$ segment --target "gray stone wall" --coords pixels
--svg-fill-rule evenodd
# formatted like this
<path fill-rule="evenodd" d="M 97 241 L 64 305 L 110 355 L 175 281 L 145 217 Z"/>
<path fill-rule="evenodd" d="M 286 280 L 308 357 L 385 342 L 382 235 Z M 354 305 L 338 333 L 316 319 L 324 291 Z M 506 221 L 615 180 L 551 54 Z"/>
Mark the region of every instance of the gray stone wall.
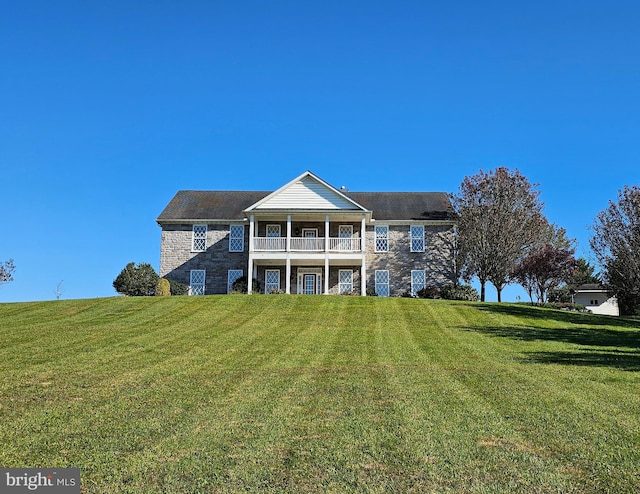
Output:
<path fill-rule="evenodd" d="M 399 296 L 411 290 L 411 270 L 426 270 L 426 284 L 440 287 L 452 282 L 455 278 L 452 253 L 453 225 L 425 225 L 425 252 L 410 252 L 410 225 L 389 225 L 389 252 L 375 252 L 375 234 L 373 226 L 367 227 L 366 244 L 367 288 L 373 289 L 375 285 L 375 270 L 389 270 L 389 288 L 391 296 Z"/>
<path fill-rule="evenodd" d="M 206 247 L 205 252 L 192 252 L 192 225 L 188 224 L 162 226 L 160 266 L 160 276 L 189 285 L 190 279 L 190 270 L 202 269 L 206 271 L 205 294 L 218 294 L 227 293 L 228 269 L 242 269 L 245 276 L 248 263 L 248 227 L 244 226 L 245 240 L 243 252 L 229 252 L 229 225 L 208 224 Z"/>
<path fill-rule="evenodd" d="M 389 230 L 389 252 L 375 252 L 375 235 L 373 226 L 368 226 L 366 232 L 367 289 L 375 289 L 375 270 L 389 270 L 390 296 L 398 296 L 411 289 L 411 270 L 416 269 L 426 270 L 426 285 L 442 286 L 455 280 L 452 251 L 453 225 L 425 225 L 425 252 L 410 252 L 409 225 L 390 225 Z M 190 271 L 194 269 L 206 270 L 205 294 L 227 294 L 228 269 L 241 269 L 246 276 L 248 263 L 249 227 L 244 225 L 245 240 L 244 251 L 239 253 L 229 252 L 229 225 L 208 224 L 206 250 L 202 252 L 192 252 L 192 224 L 171 225 L 162 226 L 160 266 L 160 276 L 189 285 Z M 339 292 L 338 275 L 340 269 L 353 269 L 353 291 L 360 294 L 360 266 L 331 266 L 329 276 L 330 293 L 335 294 Z M 295 223 L 295 228 L 318 227 L 320 236 L 324 235 L 324 224 Z M 265 266 L 257 266 L 255 274 L 264 291 Z M 291 280 L 291 293 L 297 293 L 297 267 L 293 266 Z M 330 236 L 337 236 L 339 222 L 330 224 Z M 264 237 L 267 222 L 260 222 L 257 234 Z M 285 267 L 281 265 L 281 289 L 285 290 Z M 360 223 L 354 223 L 354 236 L 359 236 Z M 286 222 L 282 226 L 282 236 L 286 235 Z"/>

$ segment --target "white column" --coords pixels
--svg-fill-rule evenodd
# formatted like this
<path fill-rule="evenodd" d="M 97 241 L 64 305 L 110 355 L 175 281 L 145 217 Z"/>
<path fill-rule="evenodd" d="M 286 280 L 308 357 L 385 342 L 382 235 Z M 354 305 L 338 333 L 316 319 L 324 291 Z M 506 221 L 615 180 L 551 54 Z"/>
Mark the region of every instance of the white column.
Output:
<path fill-rule="evenodd" d="M 325 215 L 325 252 L 329 252 L 329 215 Z"/>
<path fill-rule="evenodd" d="M 366 278 L 367 274 L 366 265 L 366 219 L 365 215 L 362 215 L 360 240 L 361 246 L 362 255 L 361 270 L 361 295 L 366 297 Z"/>
<path fill-rule="evenodd" d="M 249 253 L 252 253 L 254 250 L 254 238 L 255 228 L 254 215 L 250 215 L 249 232 Z"/>
<path fill-rule="evenodd" d="M 366 263 L 364 257 L 362 260 L 360 275 L 361 275 L 361 294 L 362 296 L 366 296 L 366 290 L 367 286 L 366 279 L 367 274 L 366 271 Z"/>
<path fill-rule="evenodd" d="M 285 292 L 286 294 L 290 294 L 291 290 L 291 264 L 289 254 L 287 254 L 286 263 L 286 271 Z"/>
<path fill-rule="evenodd" d="M 287 215 L 287 230 L 286 251 L 290 253 L 291 238 L 292 224 L 291 219 L 291 215 Z"/>
<path fill-rule="evenodd" d="M 254 215 L 250 215 L 249 232 L 249 256 L 247 274 L 247 283 L 248 281 L 247 293 L 250 294 L 252 293 L 253 267 L 254 236 L 255 230 L 255 226 Z"/>
<path fill-rule="evenodd" d="M 325 254 L 325 260 L 324 281 L 324 294 L 328 295 L 329 293 L 329 259 L 327 254 Z"/>

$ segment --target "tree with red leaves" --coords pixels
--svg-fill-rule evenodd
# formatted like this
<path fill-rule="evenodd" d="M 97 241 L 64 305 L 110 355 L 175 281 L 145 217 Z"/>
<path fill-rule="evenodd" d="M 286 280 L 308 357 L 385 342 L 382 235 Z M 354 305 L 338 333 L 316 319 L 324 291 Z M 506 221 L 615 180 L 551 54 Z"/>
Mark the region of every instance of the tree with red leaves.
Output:
<path fill-rule="evenodd" d="M 557 248 L 549 244 L 540 249 L 535 251 L 520 260 L 512 273 L 512 277 L 519 282 L 528 293 L 532 303 L 535 293 L 538 303 L 542 304 L 546 302 L 549 291 L 570 280 L 578 268 L 578 263 L 574 258 L 572 250 L 564 248 Z"/>

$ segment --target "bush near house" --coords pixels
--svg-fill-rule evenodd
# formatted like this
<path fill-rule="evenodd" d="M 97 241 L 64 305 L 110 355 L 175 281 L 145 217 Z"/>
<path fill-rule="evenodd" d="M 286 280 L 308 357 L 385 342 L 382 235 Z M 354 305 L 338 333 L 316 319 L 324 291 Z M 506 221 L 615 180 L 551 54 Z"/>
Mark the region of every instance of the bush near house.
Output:
<path fill-rule="evenodd" d="M 156 287 L 159 277 L 152 266 L 147 263 L 141 263 L 137 265 L 133 262 L 129 262 L 116 278 L 113 282 L 113 286 L 117 293 L 129 296 L 154 296 Z"/>
<path fill-rule="evenodd" d="M 168 279 L 170 286 L 170 291 L 172 296 L 188 295 L 189 291 L 188 285 L 182 283 L 171 279 Z"/>
<path fill-rule="evenodd" d="M 470 285 L 455 285 L 451 284 L 443 287 L 440 293 L 442 298 L 449 300 L 472 301 L 479 301 L 480 297 L 478 291 Z"/>
<path fill-rule="evenodd" d="M 159 278 L 156 287 L 155 292 L 155 296 L 169 296 L 171 295 L 170 284 L 168 280 L 164 278 Z"/>
<path fill-rule="evenodd" d="M 248 280 L 247 276 L 241 276 L 233 282 L 232 287 L 232 293 L 243 294 L 248 293 Z M 254 294 L 261 293 L 261 285 L 259 281 L 253 278 L 252 291 Z"/>

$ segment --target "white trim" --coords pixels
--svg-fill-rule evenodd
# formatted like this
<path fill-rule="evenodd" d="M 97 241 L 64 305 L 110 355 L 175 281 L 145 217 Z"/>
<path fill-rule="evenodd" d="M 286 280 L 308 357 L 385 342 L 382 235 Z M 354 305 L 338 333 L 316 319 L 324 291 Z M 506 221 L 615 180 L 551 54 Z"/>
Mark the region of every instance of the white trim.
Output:
<path fill-rule="evenodd" d="M 374 281 L 375 291 L 377 295 L 382 297 L 386 296 L 390 296 L 390 279 L 389 270 L 376 270 L 374 276 Z M 380 277 L 383 280 L 378 281 Z M 383 292 L 382 294 L 379 292 Z"/>
<path fill-rule="evenodd" d="M 265 237 L 268 238 L 280 238 L 282 237 L 281 233 L 282 229 L 281 224 L 268 223 L 265 227 Z M 277 235 L 270 235 L 269 232 L 270 229 L 274 230 L 274 227 L 277 227 Z M 271 232 L 274 233 L 276 232 Z"/>
<path fill-rule="evenodd" d="M 410 236 L 409 234 L 410 244 L 410 252 L 425 252 L 425 228 L 423 224 L 416 225 L 410 225 L 409 229 Z M 413 235 L 414 231 L 414 228 L 422 228 L 422 237 Z M 414 239 L 417 243 L 417 241 L 421 241 L 422 245 L 422 249 L 414 249 Z"/>
<path fill-rule="evenodd" d="M 374 252 L 389 252 L 389 225 L 387 224 L 374 225 Z M 378 237 L 377 228 L 386 228 L 386 235 L 383 237 Z M 386 249 L 378 249 L 378 240 L 382 240 L 386 241 Z"/>
<path fill-rule="evenodd" d="M 323 274 L 321 268 L 297 268 L 297 294 L 304 294 L 304 286 L 303 286 L 305 274 L 312 274 L 316 276 L 316 280 L 315 284 L 316 288 L 316 294 L 322 294 Z"/>
<path fill-rule="evenodd" d="M 340 294 L 349 293 L 353 292 L 353 270 L 344 269 L 340 269 L 338 275 L 338 291 Z M 348 272 L 350 281 L 342 282 L 343 274 L 347 274 Z"/>
<path fill-rule="evenodd" d="M 192 239 L 191 252 L 205 252 L 207 248 L 208 227 L 207 224 L 192 224 Z M 196 242 L 203 244 L 202 248 L 196 248 Z"/>
<path fill-rule="evenodd" d="M 189 295 L 204 295 L 206 292 L 206 270 L 202 270 L 190 270 Z"/>
<path fill-rule="evenodd" d="M 265 269 L 265 289 L 264 293 L 269 294 L 271 290 L 275 290 L 280 291 L 280 286 L 281 269 Z M 270 287 L 269 280 L 269 273 L 277 273 L 277 286 L 273 281 Z"/>
<path fill-rule="evenodd" d="M 371 212 L 337 189 L 311 172 L 307 171 L 295 178 L 278 189 L 244 210 L 245 214 L 258 208 L 263 204 L 267 202 L 288 188 L 308 177 L 310 177 L 329 189 L 343 199 L 354 206 L 354 209 L 370 213 Z"/>
<path fill-rule="evenodd" d="M 244 225 L 230 225 L 229 230 L 229 252 L 244 252 L 244 239 L 245 231 Z M 240 241 L 241 245 L 240 247 L 232 248 L 234 241 Z M 234 230 L 238 232 L 240 227 L 242 232 L 241 236 L 233 235 Z"/>
<path fill-rule="evenodd" d="M 411 270 L 411 295 L 416 296 L 418 291 L 426 287 L 426 270 Z M 419 273 L 421 273 L 423 281 L 422 283 L 415 280 L 415 276 Z"/>
<path fill-rule="evenodd" d="M 236 280 L 244 275 L 244 273 L 242 269 L 230 269 L 229 271 L 228 269 L 227 284 L 227 293 L 231 293 L 233 284 Z"/>

